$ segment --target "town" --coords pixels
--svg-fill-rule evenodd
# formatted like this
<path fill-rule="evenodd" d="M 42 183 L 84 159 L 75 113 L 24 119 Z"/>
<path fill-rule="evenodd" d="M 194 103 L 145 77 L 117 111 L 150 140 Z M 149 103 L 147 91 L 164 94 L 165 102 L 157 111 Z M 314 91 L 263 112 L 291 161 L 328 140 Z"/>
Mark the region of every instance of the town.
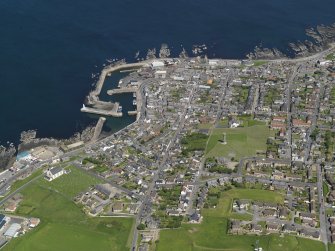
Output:
<path fill-rule="evenodd" d="M 5 224 L 7 241 L 39 223 L 35 209 L 28 210 L 25 201 L 24 189 L 36 181 L 40 186 L 62 192 L 61 180 L 77 183 L 81 174 L 88 182 L 69 193 L 73 204 L 81 208 L 87 217 L 129 217 L 135 220 L 129 250 L 187 250 L 189 246 L 214 248 L 227 247 L 235 249 L 234 244 L 239 240 L 250 248 L 238 246 L 239 250 L 275 250 L 265 245 L 267 238 L 298 238 L 328 250 L 335 250 L 331 245 L 335 239 L 335 54 L 332 48 L 306 58 L 267 60 L 234 60 L 210 59 L 206 57 L 153 59 L 141 62 L 139 67 L 135 64 L 126 77 L 120 81 L 120 87 L 133 92 L 137 99 L 136 121 L 125 128 L 107 137 L 99 137 L 102 125 L 98 123 L 93 140 L 60 146 L 40 146 L 18 155 L 17 160 L 11 169 L 0 174 L 2 199 L 0 203 L 4 213 L 3 218 L 32 213 L 32 217 L 20 218 L 21 226 Z M 206 228 L 219 228 L 222 235 L 217 245 L 191 237 L 202 234 L 217 240 Z M 172 242 L 175 231 L 191 243 Z M 13 226 L 16 234 L 7 234 Z M 97 111 L 101 115 L 110 114 Z"/>

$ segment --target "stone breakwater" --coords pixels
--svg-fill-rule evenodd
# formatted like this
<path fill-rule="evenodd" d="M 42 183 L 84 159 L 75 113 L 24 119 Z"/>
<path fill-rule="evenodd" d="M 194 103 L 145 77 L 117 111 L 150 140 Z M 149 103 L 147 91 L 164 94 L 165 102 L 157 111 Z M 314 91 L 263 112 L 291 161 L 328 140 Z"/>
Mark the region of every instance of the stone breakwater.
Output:
<path fill-rule="evenodd" d="M 116 103 L 102 101 L 98 99 L 100 94 L 106 78 L 108 76 L 114 72 L 130 69 L 138 68 L 148 66 L 148 62 L 144 62 L 125 64 L 122 61 L 122 64 L 116 64 L 107 66 L 103 69 L 95 86 L 94 90 L 90 92 L 86 99 L 86 107 L 84 104 L 80 111 L 84 112 L 96 114 L 106 116 L 118 117 L 122 117 L 122 113 L 119 109 L 119 103 L 115 102 Z M 123 93 L 129 91 L 118 89 L 109 91 L 111 96 L 113 92 L 117 93 Z M 136 90 L 133 91 L 136 92 Z"/>

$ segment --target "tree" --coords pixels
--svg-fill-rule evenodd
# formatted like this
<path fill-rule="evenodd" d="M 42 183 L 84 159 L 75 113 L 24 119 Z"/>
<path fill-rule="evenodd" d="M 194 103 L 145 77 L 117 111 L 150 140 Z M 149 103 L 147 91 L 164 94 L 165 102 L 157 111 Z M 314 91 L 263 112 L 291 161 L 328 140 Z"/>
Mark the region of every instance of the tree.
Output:
<path fill-rule="evenodd" d="M 144 230 L 146 227 L 146 225 L 142 223 L 140 223 L 137 227 L 138 230 Z"/>

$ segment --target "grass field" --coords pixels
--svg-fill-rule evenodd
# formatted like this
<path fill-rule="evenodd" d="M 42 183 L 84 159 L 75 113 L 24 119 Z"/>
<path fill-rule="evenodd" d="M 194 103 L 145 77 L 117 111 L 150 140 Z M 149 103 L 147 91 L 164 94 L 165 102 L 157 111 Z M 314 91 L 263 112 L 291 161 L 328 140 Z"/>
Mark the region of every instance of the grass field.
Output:
<path fill-rule="evenodd" d="M 237 159 L 242 158 L 240 157 L 254 156 L 258 150 L 265 151 L 266 149 L 266 141 L 268 137 L 273 135 L 273 132 L 265 125 L 253 125 L 245 127 L 224 129 L 225 128 L 219 128 L 213 129 L 207 147 L 206 151 L 207 157 L 216 157 L 220 156 L 233 157 Z M 226 134 L 226 144 L 222 144 L 219 140 L 222 140 L 224 133 Z"/>
<path fill-rule="evenodd" d="M 70 166 L 65 169 L 70 171 L 71 172 L 62 176 L 61 177 L 61 178 L 53 180 L 52 182 L 46 181 L 48 180 L 42 179 L 38 180 L 37 183 L 45 188 L 49 189 L 53 189 L 53 190 L 71 198 L 71 199 L 79 193 L 91 186 L 102 182 L 102 181 L 98 179 L 95 177 L 91 176 L 76 168 Z"/>
<path fill-rule="evenodd" d="M 264 251 L 320 251 L 325 249 L 322 242 L 299 238 L 294 236 L 287 236 L 281 237 L 278 235 L 254 236 L 242 235 L 239 236 L 226 234 L 227 226 L 227 219 L 222 217 L 206 217 L 200 225 L 196 225 L 184 224 L 180 229 L 174 230 L 162 230 L 160 233 L 160 238 L 157 250 L 162 251 L 174 250 L 176 251 L 193 250 L 197 251 L 204 250 L 215 250 L 238 251 L 252 251 L 257 240 L 259 240 L 259 246 L 263 248 Z"/>
<path fill-rule="evenodd" d="M 282 204 L 285 201 L 283 195 L 277 192 L 259 189 L 245 189 L 235 188 L 221 193 L 220 197 L 219 202 L 216 208 L 212 208 L 204 210 L 203 215 L 207 216 L 222 217 L 231 217 L 231 206 L 234 199 L 248 199 L 252 200 L 259 201 L 269 202 Z"/>
<path fill-rule="evenodd" d="M 263 65 L 268 63 L 268 61 L 258 60 L 256 61 L 254 61 L 254 65 L 255 67 Z"/>
<path fill-rule="evenodd" d="M 207 250 L 238 251 L 252 251 L 257 240 L 259 240 L 259 245 L 265 251 L 315 251 L 324 250 L 323 245 L 321 242 L 289 236 L 280 237 L 279 235 L 253 236 L 243 235 L 238 236 L 234 235 L 227 235 L 227 230 L 228 218 L 232 216 L 230 212 L 231 202 L 232 198 L 247 198 L 257 200 L 276 202 L 283 202 L 283 196 L 275 192 L 260 190 L 232 189 L 221 194 L 221 198 L 218 207 L 214 209 L 203 209 L 204 221 L 200 224 L 183 224 L 180 229 L 172 230 L 161 230 L 157 251 L 167 251 L 171 250 L 180 251 L 203 251 Z"/>
<path fill-rule="evenodd" d="M 73 196 L 86 189 L 90 186 L 100 181 L 74 168 L 71 168 L 71 173 L 65 175 L 51 182 L 46 181 L 42 178 L 30 185 L 21 192 L 24 196 L 24 200 L 20 204 L 16 214 L 41 218 L 41 224 L 35 229 L 22 236 L 11 241 L 3 250 L 8 251 L 24 251 L 28 250 L 41 251 L 49 250 L 47 251 L 69 250 L 73 251 L 128 250 L 127 244 L 129 235 L 133 224 L 133 219 L 125 218 L 91 218 L 85 215 L 82 211 L 72 200 Z"/>
<path fill-rule="evenodd" d="M 323 193 L 325 198 L 326 198 L 328 194 L 330 189 L 327 183 L 324 181 L 323 184 Z"/>
<path fill-rule="evenodd" d="M 181 143 L 183 147 L 183 154 L 188 154 L 189 152 L 196 151 L 204 151 L 206 147 L 206 143 L 208 139 L 208 137 L 206 134 L 198 133 L 192 133 L 187 135 L 182 138 Z"/>
<path fill-rule="evenodd" d="M 328 54 L 326 57 L 326 60 L 335 60 L 335 53 L 330 53 L 332 54 Z"/>

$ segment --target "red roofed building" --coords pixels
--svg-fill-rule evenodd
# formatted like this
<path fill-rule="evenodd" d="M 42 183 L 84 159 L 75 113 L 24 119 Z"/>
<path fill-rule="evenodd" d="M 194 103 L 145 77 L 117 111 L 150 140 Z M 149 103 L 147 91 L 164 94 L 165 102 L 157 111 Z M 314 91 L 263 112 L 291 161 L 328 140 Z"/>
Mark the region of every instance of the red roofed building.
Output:
<path fill-rule="evenodd" d="M 293 119 L 293 126 L 296 127 L 308 127 L 312 124 L 307 122 L 306 122 L 300 119 Z"/>
<path fill-rule="evenodd" d="M 285 123 L 272 121 L 270 126 L 271 126 L 272 129 L 284 129 L 286 128 L 286 124 Z"/>
<path fill-rule="evenodd" d="M 286 120 L 286 118 L 284 117 L 278 116 L 274 116 L 272 120 L 272 121 L 279 122 L 285 122 Z"/>

